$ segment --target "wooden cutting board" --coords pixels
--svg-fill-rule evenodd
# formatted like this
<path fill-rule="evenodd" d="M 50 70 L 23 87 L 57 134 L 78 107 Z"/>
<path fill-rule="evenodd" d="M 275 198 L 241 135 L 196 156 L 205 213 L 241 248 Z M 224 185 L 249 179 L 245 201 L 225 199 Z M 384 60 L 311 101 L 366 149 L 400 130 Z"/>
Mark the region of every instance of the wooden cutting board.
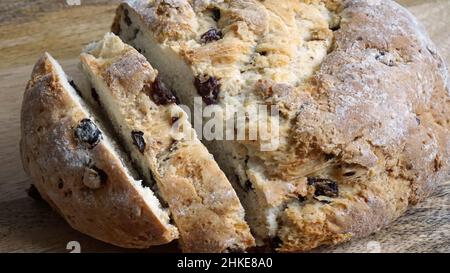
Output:
<path fill-rule="evenodd" d="M 34 63 L 43 51 L 48 51 L 62 63 L 68 74 L 76 73 L 77 58 L 81 48 L 89 42 L 100 38 L 109 28 L 118 1 L 96 0 L 81 0 L 81 6 L 69 6 L 64 0 L 37 0 L 33 1 L 19 0 L 1 0 L 0 5 L 0 252 L 70 252 L 66 249 L 68 242 L 75 241 L 80 243 L 82 252 L 116 252 L 129 251 L 105 244 L 74 231 L 46 205 L 30 199 L 25 192 L 31 182 L 22 169 L 19 152 L 20 106 L 24 89 Z M 318 251 L 330 252 L 450 252 L 450 181 L 441 185 L 434 196 L 416 207 L 410 209 L 408 213 L 389 227 L 364 239 L 356 240 L 334 248 L 323 248 Z M 450 65 L 450 37 L 447 29 L 450 24 L 450 0 L 399 0 L 399 2 L 409 8 L 424 24 L 446 60 Z M 176 244 L 151 249 L 146 252 L 176 251 Z M 66 2 L 78 2 L 73 0 Z"/>

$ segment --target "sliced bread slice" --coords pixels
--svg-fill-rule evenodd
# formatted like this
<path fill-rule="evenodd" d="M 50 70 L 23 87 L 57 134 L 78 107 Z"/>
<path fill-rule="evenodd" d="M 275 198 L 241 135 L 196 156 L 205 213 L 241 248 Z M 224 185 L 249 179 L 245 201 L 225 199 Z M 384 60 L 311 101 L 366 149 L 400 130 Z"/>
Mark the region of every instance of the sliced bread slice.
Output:
<path fill-rule="evenodd" d="M 121 247 L 132 248 L 145 248 L 170 242 L 178 237 L 178 231 L 170 222 L 169 215 L 149 188 L 144 188 L 133 169 L 129 167 L 126 158 L 122 156 L 115 143 L 102 128 L 97 119 L 87 107 L 78 95 L 76 86 L 70 82 L 59 64 L 46 52 L 36 64 L 24 95 L 21 114 L 21 138 L 20 145 L 23 164 L 26 171 L 33 179 L 36 187 L 43 199 L 49 203 L 74 229 L 98 239 Z"/>
<path fill-rule="evenodd" d="M 148 182 L 157 181 L 152 187 L 167 203 L 174 221 L 180 232 L 181 248 L 186 252 L 220 252 L 243 251 L 254 244 L 254 240 L 244 219 L 244 211 L 234 190 L 212 156 L 198 139 L 188 120 L 187 114 L 176 104 L 177 99 L 159 78 L 158 74 L 140 53 L 130 46 L 124 43 L 112 33 L 107 33 L 103 40 L 89 45 L 81 56 L 82 67 L 95 90 L 86 96 L 94 94 L 99 105 L 104 109 L 135 163 Z"/>

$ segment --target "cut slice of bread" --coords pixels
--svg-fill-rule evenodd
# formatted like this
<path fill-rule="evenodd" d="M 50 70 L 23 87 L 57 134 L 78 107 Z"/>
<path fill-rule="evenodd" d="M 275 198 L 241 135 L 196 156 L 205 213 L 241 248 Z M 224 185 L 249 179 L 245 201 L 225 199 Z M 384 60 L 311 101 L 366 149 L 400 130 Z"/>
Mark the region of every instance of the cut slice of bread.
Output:
<path fill-rule="evenodd" d="M 161 81 L 157 73 L 141 54 L 111 33 L 107 33 L 103 40 L 89 45 L 81 56 L 82 67 L 96 91 L 86 95 L 96 96 L 96 103 L 103 108 L 140 171 L 150 183 L 153 179 L 157 184 L 151 185 L 168 205 L 173 219 L 179 230 L 182 250 L 186 252 L 222 252 L 243 251 L 254 244 L 254 240 L 244 219 L 244 211 L 234 190 L 212 156 L 198 139 L 188 120 L 187 114 L 176 104 L 177 99 Z"/>
<path fill-rule="evenodd" d="M 106 133 L 97 119 L 87 107 L 78 95 L 76 86 L 70 82 L 60 66 L 49 54 L 45 53 L 35 66 L 25 92 L 21 112 L 21 140 L 20 145 L 23 164 L 26 171 L 33 179 L 36 187 L 43 198 L 74 228 L 97 239 L 125 248 L 145 248 L 170 242 L 178 237 L 178 231 L 170 222 L 169 215 L 149 188 L 144 188 L 134 170 L 128 166 L 128 162 L 115 143 Z"/>

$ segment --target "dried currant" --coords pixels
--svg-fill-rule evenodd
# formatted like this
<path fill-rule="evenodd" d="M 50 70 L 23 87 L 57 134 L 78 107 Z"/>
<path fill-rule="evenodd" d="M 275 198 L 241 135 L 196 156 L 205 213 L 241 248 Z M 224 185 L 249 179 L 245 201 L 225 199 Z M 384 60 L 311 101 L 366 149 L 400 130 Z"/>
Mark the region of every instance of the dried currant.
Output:
<path fill-rule="evenodd" d="M 90 148 L 94 148 L 101 140 L 102 138 L 102 134 L 98 127 L 89 119 L 83 119 L 79 124 L 75 130 L 75 137 L 80 141 L 89 145 Z"/>
<path fill-rule="evenodd" d="M 219 8 L 213 8 L 212 11 L 212 17 L 214 21 L 218 22 L 220 20 L 221 16 L 221 12 Z"/>
<path fill-rule="evenodd" d="M 337 197 L 338 197 L 339 193 L 338 185 L 335 181 L 328 179 L 317 178 L 313 177 L 309 177 L 308 180 L 308 185 L 313 186 L 314 186 L 315 190 L 314 196 L 318 196 Z"/>
<path fill-rule="evenodd" d="M 331 26 L 330 29 L 330 30 L 334 31 L 338 31 L 341 27 L 340 24 L 336 24 L 338 25 Z"/>
<path fill-rule="evenodd" d="M 146 93 L 150 95 L 151 99 L 158 105 L 166 105 L 179 102 L 178 98 L 174 95 L 172 91 L 166 87 L 164 83 L 161 80 L 159 76 L 158 76 L 153 83 L 152 82 L 151 89 L 149 84 L 145 84 L 144 87 Z"/>
<path fill-rule="evenodd" d="M 136 145 L 141 153 L 144 153 L 146 147 L 146 143 L 144 137 L 144 133 L 140 131 L 132 131 L 132 133 L 131 133 L 134 145 Z"/>
<path fill-rule="evenodd" d="M 220 92 L 220 88 L 221 86 L 218 79 L 216 77 L 210 76 L 203 76 L 199 77 L 195 77 L 194 84 L 196 88 L 199 95 L 202 96 L 204 102 L 208 105 L 217 104 L 218 102 L 218 96 Z"/>
<path fill-rule="evenodd" d="M 219 40 L 223 38 L 223 34 L 222 31 L 214 28 L 213 28 L 205 32 L 201 37 L 201 42 L 206 44 L 207 43 L 208 43 Z"/>

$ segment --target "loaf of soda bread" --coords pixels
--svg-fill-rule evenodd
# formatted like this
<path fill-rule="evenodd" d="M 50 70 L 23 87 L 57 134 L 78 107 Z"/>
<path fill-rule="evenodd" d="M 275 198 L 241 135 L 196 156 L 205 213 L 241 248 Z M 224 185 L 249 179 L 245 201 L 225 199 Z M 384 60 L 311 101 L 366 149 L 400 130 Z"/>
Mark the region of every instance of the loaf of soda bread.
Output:
<path fill-rule="evenodd" d="M 278 114 L 267 119 L 270 125 L 279 120 L 279 129 L 269 132 L 270 139 L 259 136 L 256 140 L 216 140 L 204 141 L 234 186 L 246 211 L 246 217 L 259 244 L 270 245 L 280 251 L 300 251 L 342 242 L 372 233 L 389 224 L 405 212 L 408 207 L 426 198 L 439 183 L 449 178 L 450 160 L 450 101 L 446 66 L 421 26 L 407 10 L 389 0 L 135 0 L 123 2 L 118 9 L 112 31 L 143 54 L 159 72 L 164 83 L 177 94 L 182 103 L 194 109 L 194 97 L 201 97 L 205 106 L 215 106 L 225 112 L 248 112 L 250 103 L 278 108 Z M 273 149 L 261 149 L 269 140 L 279 144 Z M 236 117 L 224 114 L 224 124 Z"/>

